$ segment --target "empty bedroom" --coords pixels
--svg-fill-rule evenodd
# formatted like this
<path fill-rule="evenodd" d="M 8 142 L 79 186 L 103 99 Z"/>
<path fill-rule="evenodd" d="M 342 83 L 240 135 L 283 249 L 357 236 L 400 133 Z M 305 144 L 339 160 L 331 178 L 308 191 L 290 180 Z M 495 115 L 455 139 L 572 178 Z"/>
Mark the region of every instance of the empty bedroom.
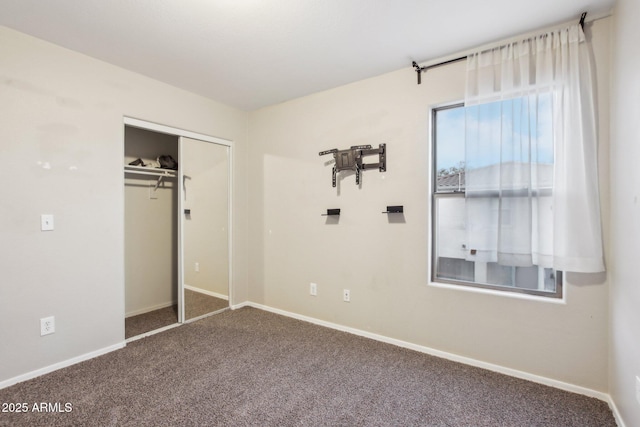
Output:
<path fill-rule="evenodd" d="M 640 292 L 635 265 L 639 242 L 640 68 L 637 0 L 514 1 L 428 0 L 228 0 L 196 1 L 0 0 L 0 150 L 4 183 L 0 209 L 0 426 L 104 425 L 533 426 L 640 426 Z"/>

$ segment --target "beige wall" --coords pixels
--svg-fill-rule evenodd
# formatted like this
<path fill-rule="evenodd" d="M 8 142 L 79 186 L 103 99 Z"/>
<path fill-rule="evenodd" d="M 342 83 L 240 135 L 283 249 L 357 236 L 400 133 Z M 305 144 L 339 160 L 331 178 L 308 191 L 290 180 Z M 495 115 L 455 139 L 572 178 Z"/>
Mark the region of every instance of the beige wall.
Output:
<path fill-rule="evenodd" d="M 566 305 L 428 286 L 429 236 L 429 107 L 463 99 L 465 63 L 461 62 L 427 71 L 418 87 L 414 70 L 409 68 L 252 112 L 249 119 L 250 137 L 249 173 L 250 191 L 250 300 L 279 309 L 323 320 L 599 391 L 607 392 L 608 286 L 604 275 L 566 275 Z M 360 188 L 355 185 L 353 174 L 339 175 L 338 188 L 331 188 L 331 157 L 318 157 L 318 151 L 355 145 L 388 143 L 387 173 L 364 170 Z M 608 72 L 609 18 L 592 25 L 600 101 L 604 103 L 608 95 Z M 404 221 L 395 222 L 381 213 L 388 204 L 405 206 Z M 601 103 L 601 149 L 606 155 L 608 120 L 606 105 Z M 320 215 L 330 208 L 343 209 L 337 222 Z M 318 283 L 318 297 L 309 296 L 309 282 Z M 351 289 L 351 303 L 341 301 L 344 288 Z M 608 185 L 605 166 L 601 182 L 605 196 Z"/>
<path fill-rule="evenodd" d="M 124 341 L 124 237 L 123 116 L 129 116 L 234 141 L 234 248 L 236 261 L 233 274 L 236 303 L 247 299 L 247 234 L 246 200 L 247 114 L 212 101 L 0 26 L 0 154 L 3 160 L 0 174 L 3 184 L 0 202 L 0 268 L 2 275 L 0 290 L 0 383 L 35 370 L 119 344 Z M 57 333 L 40 338 L 39 318 L 55 315 Z M 40 215 L 44 213 L 55 214 L 55 231 L 40 232 Z"/>
<path fill-rule="evenodd" d="M 640 205 L 638 192 L 640 187 L 640 170 L 638 166 L 640 158 L 640 58 L 638 54 L 640 3 L 636 0 L 618 0 L 614 15 L 612 84 L 611 145 L 611 246 L 608 261 L 611 284 L 610 392 L 626 425 L 630 427 L 640 425 L 640 403 L 636 397 L 636 377 L 640 377 L 640 282 L 638 278 L 638 259 L 640 252 Z"/>

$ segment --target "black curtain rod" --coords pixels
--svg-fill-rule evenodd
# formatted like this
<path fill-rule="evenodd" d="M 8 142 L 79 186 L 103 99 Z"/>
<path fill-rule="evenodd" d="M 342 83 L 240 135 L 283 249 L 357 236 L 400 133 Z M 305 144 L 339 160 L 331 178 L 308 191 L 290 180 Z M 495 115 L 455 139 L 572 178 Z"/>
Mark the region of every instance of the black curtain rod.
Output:
<path fill-rule="evenodd" d="M 417 73 L 417 83 L 421 85 L 421 73 L 430 69 L 433 68 L 452 63 L 464 60 L 468 57 L 464 56 L 462 57 L 461 57 L 445 61 L 427 66 L 421 67 L 418 65 L 416 61 L 412 61 L 412 65 Z"/>
<path fill-rule="evenodd" d="M 433 68 L 452 63 L 464 60 L 468 57 L 467 56 L 463 56 L 458 58 L 452 59 L 438 63 L 422 67 L 420 67 L 416 61 L 412 61 L 412 65 L 417 73 L 417 84 L 421 84 L 421 76 L 422 72 Z M 580 26 L 584 29 L 584 25 L 587 12 L 582 12 L 579 22 Z"/>

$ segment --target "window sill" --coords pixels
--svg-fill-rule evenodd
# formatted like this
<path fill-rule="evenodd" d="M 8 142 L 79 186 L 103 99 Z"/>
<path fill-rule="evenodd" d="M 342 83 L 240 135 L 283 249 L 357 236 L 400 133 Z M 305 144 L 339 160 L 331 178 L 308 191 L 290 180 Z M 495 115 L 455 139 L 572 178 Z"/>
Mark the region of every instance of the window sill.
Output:
<path fill-rule="evenodd" d="M 566 305 L 566 286 L 563 292 L 562 298 L 554 298 L 507 291 L 502 291 L 468 286 L 429 281 L 428 286 L 439 288 L 465 292 L 496 296 L 508 298 L 522 299 L 524 300 L 540 302 L 563 305 Z"/>

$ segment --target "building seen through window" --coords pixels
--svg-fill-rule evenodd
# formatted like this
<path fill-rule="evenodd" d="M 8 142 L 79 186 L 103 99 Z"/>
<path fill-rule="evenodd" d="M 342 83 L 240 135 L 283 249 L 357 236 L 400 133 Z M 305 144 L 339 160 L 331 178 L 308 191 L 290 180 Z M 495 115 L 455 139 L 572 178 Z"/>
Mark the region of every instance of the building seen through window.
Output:
<path fill-rule="evenodd" d="M 463 104 L 433 110 L 433 179 L 432 194 L 433 220 L 432 281 L 556 297 L 562 297 L 561 274 L 552 268 L 551 248 L 553 232 L 553 138 L 550 127 L 544 125 L 550 119 L 549 97 L 537 95 L 533 100 L 526 97 L 466 108 Z"/>

